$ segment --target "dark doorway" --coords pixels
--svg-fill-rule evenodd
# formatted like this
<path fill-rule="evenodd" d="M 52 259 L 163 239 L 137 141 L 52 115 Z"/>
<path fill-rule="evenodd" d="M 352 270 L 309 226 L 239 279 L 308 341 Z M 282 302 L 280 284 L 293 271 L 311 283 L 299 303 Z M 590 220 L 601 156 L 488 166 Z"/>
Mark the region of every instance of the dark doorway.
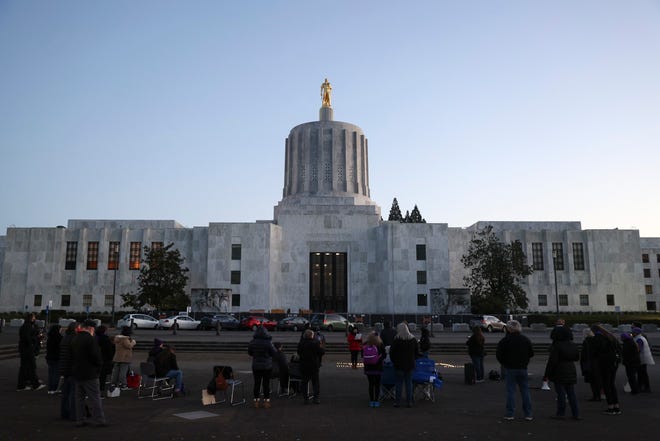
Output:
<path fill-rule="evenodd" d="M 341 312 L 347 312 L 347 253 L 327 252 L 314 252 L 310 254 L 310 310 L 318 312 L 328 311 Z"/>

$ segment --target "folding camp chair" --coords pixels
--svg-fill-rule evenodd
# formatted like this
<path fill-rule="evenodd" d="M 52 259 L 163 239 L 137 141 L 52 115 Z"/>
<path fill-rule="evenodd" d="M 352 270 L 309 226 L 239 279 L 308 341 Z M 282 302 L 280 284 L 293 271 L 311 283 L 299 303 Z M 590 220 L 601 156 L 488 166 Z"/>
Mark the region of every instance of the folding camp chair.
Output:
<path fill-rule="evenodd" d="M 137 389 L 137 397 L 140 399 L 149 397 L 153 400 L 168 399 L 173 397 L 174 393 L 174 385 L 170 385 L 168 377 L 159 377 L 156 375 L 156 371 L 154 363 L 148 362 L 140 362 L 140 373 L 141 377 L 139 385 Z M 144 391 L 148 391 L 150 390 L 152 394 L 143 394 Z"/>
<path fill-rule="evenodd" d="M 380 401 L 383 401 L 387 399 L 395 400 L 395 388 L 396 378 L 393 364 L 390 362 L 384 362 L 381 377 L 381 390 Z"/>
<path fill-rule="evenodd" d="M 424 357 L 423 357 L 416 360 L 416 366 L 412 376 L 414 391 L 413 395 L 417 396 L 435 403 L 435 389 L 440 388 L 442 384 L 435 366 L 435 361 Z"/>
<path fill-rule="evenodd" d="M 233 406 L 244 404 L 246 401 L 245 397 L 244 384 L 242 380 L 234 378 L 233 369 L 229 366 L 214 366 L 213 373 L 214 378 L 218 377 L 218 373 L 222 373 L 227 385 L 226 389 L 220 392 L 224 392 L 224 399 L 221 401 L 217 401 L 217 403 L 223 403 L 227 401 L 229 394 L 229 403 Z M 241 395 L 241 399 L 236 399 L 236 388 L 240 389 Z"/>

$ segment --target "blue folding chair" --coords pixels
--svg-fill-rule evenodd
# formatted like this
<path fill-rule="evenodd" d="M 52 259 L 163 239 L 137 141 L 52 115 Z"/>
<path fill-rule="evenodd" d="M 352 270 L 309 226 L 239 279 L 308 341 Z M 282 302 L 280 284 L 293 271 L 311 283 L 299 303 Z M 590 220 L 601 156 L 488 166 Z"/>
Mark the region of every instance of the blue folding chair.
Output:
<path fill-rule="evenodd" d="M 387 399 L 395 400 L 395 388 L 396 378 L 393 364 L 390 362 L 384 362 L 381 377 L 381 390 L 380 401 L 383 401 Z"/>
<path fill-rule="evenodd" d="M 435 367 L 435 361 L 425 357 L 423 357 L 416 360 L 416 366 L 412 376 L 414 391 L 414 395 L 435 403 L 435 389 L 441 388 L 442 384 L 442 380 L 440 380 L 439 375 Z"/>

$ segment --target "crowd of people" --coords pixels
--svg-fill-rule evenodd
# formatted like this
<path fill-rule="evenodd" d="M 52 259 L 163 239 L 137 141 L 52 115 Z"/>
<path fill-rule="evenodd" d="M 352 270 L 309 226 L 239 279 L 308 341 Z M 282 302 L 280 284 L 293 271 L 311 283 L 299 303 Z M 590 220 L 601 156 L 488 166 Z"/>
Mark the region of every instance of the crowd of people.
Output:
<path fill-rule="evenodd" d="M 107 328 L 89 320 L 68 325 L 62 334 L 59 324 L 48 329 L 45 358 L 48 366 L 48 379 L 45 384 L 39 380 L 36 370 L 36 359 L 43 337 L 35 322 L 35 314 L 29 314 L 19 331 L 20 364 L 17 391 L 47 389 L 49 394 L 61 393 L 60 416 L 81 426 L 89 425 L 102 426 L 106 424 L 102 403 L 103 394 L 112 399 L 128 388 L 127 380 L 136 343 L 130 327 L 122 327 L 118 336 L 107 336 Z M 609 415 L 621 415 L 615 380 L 619 364 L 624 366 L 627 382 L 625 390 L 633 395 L 651 392 L 647 367 L 655 364 L 650 345 L 639 323 L 634 323 L 630 332 L 622 332 L 618 338 L 598 323 L 584 330 L 581 350 L 573 341 L 573 332 L 559 319 L 550 336 L 552 342 L 544 372 L 544 380 L 553 384 L 557 395 L 555 419 L 565 419 L 568 405 L 572 419 L 581 420 L 581 414 L 575 389 L 578 379 L 577 363 L 586 383 L 590 385 L 592 401 L 606 400 L 607 406 L 603 413 Z M 360 356 L 366 380 L 370 407 L 381 407 L 381 378 L 385 364 L 392 366 L 395 377 L 394 407 L 414 405 L 413 375 L 417 359 L 427 357 L 431 348 L 428 329 L 422 328 L 419 341 L 411 332 L 406 322 L 399 323 L 395 328 L 386 321 L 382 330 L 370 332 L 364 336 L 355 328 L 350 328 L 346 333 L 351 368 L 358 369 Z M 281 343 L 274 343 L 266 328 L 259 326 L 247 347 L 247 352 L 252 358 L 254 408 L 271 408 L 270 379 L 278 378 L 280 393 L 288 395 L 291 387 L 290 376 L 298 375 L 299 384 L 296 388 L 302 395 L 305 404 L 320 404 L 320 370 L 325 349 L 325 338 L 318 328 L 305 328 L 290 361 L 283 351 Z M 503 376 L 506 393 L 504 420 L 514 420 L 516 411 L 516 392 L 520 392 L 523 419 L 533 421 L 532 404 L 528 381 L 528 364 L 535 354 L 530 339 L 522 333 L 522 325 L 511 319 L 507 323 L 505 336 L 498 342 L 495 356 Z M 184 394 L 183 372 L 178 365 L 174 346 L 156 337 L 146 360 L 154 365 L 156 377 L 168 377 L 175 396 Z M 467 340 L 467 351 L 472 363 L 475 383 L 484 382 L 485 339 L 481 328 L 476 326 Z"/>

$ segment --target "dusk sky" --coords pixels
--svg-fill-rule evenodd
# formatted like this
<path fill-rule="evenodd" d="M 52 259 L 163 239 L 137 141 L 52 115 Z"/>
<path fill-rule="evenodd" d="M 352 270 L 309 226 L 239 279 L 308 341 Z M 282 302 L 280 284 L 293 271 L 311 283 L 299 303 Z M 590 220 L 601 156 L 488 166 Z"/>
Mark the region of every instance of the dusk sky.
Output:
<path fill-rule="evenodd" d="M 642 237 L 660 237 L 660 1 L 631 0 L 475 1 L 182 1 L 0 0 L 0 236 L 9 227 L 50 227 L 66 224 L 68 219 L 175 219 L 187 227 L 206 226 L 211 222 L 250 222 L 273 219 L 273 208 L 283 196 L 285 139 L 293 126 L 318 119 L 320 85 L 326 76 L 333 86 L 334 119 L 360 125 L 369 140 L 370 194 L 386 220 L 394 196 L 404 212 L 417 204 L 426 221 L 464 228 L 478 221 L 581 221 L 583 229 L 639 228 Z"/>

